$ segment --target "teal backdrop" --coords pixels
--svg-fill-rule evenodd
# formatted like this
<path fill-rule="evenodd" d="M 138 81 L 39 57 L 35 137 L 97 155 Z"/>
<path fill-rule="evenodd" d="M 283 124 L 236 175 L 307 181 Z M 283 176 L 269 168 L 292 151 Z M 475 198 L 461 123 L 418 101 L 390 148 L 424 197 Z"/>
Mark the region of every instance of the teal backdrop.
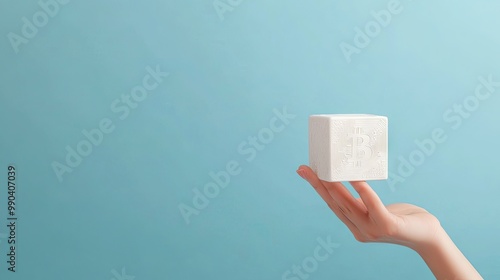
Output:
<path fill-rule="evenodd" d="M 0 258 L 0 278 L 7 280 L 48 279 L 101 280 L 204 279 L 366 279 L 434 279 L 416 252 L 395 245 L 358 243 L 307 183 L 294 172 L 300 164 L 308 164 L 308 115 L 330 113 L 370 113 L 389 117 L 389 180 L 370 182 L 385 203 L 405 202 L 419 205 L 434 213 L 459 247 L 486 279 L 500 279 L 500 240 L 498 162 L 500 87 L 500 3 L 496 1 L 331 1 L 246 1 L 240 0 L 174 1 L 170 0 L 120 1 L 70 1 L 66 0 L 0 1 Z M 16 168 L 9 182 L 8 166 Z M 11 232 L 9 217 L 17 219 Z M 440 133 L 439 143 L 431 138 Z M 16 190 L 9 194 L 9 184 Z"/>

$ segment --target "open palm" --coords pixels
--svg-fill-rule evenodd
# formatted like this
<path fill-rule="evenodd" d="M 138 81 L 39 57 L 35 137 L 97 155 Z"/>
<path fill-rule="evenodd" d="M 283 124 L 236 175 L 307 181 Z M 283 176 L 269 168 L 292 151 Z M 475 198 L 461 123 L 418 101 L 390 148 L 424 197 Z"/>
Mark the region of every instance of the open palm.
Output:
<path fill-rule="evenodd" d="M 360 197 L 358 198 L 353 197 L 349 190 L 341 182 L 329 182 L 320 180 L 313 171 L 307 166 L 301 165 L 297 171 L 298 174 L 309 182 L 336 215 L 349 229 L 357 240 L 361 242 L 382 242 L 398 244 L 413 248 L 432 241 L 436 232 L 441 227 L 438 219 L 424 209 L 414 205 L 402 203 L 393 204 L 386 206 L 382 203 L 379 197 L 367 183 L 362 181 L 356 182 L 350 182 Z"/>

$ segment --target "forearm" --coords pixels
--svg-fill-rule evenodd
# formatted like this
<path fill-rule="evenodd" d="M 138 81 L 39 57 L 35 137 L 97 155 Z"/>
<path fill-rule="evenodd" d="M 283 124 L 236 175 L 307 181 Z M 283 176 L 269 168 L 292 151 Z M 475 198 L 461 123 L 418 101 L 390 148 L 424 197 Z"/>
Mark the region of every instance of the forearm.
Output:
<path fill-rule="evenodd" d="M 476 280 L 483 279 L 481 276 L 462 253 L 457 247 L 445 231 L 444 229 L 440 228 L 436 234 L 436 240 L 430 244 L 424 244 L 421 246 L 414 249 L 424 260 L 434 275 L 439 280 Z"/>

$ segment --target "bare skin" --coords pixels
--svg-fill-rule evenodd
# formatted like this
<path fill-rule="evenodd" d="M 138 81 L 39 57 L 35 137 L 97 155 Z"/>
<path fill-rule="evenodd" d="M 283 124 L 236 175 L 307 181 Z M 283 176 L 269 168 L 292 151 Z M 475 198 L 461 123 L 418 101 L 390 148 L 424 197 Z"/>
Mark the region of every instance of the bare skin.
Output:
<path fill-rule="evenodd" d="M 329 182 L 320 180 L 308 166 L 302 165 L 296 170 L 300 176 L 310 183 L 335 214 L 349 229 L 357 240 L 361 242 L 382 242 L 403 245 L 416 251 L 423 259 L 438 280 L 470 280 L 483 279 L 457 247 L 441 226 L 438 219 L 421 207 L 403 203 L 393 204 L 385 206 L 375 192 L 367 183 L 362 181 L 350 183 L 359 195 L 359 198 L 353 197 L 349 190 L 340 182 Z"/>

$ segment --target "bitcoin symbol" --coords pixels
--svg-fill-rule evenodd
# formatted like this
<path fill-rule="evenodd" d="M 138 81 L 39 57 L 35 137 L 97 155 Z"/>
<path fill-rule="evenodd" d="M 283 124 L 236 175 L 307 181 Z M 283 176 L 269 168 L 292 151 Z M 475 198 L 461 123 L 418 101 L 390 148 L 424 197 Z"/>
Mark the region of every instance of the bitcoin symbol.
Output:
<path fill-rule="evenodd" d="M 347 134 L 349 138 L 352 138 L 352 145 L 348 145 L 351 149 L 351 153 L 346 153 L 349 163 L 355 166 L 361 166 L 363 160 L 369 159 L 373 154 L 372 150 L 368 145 L 370 138 L 367 134 L 364 134 L 362 128 L 354 128 L 354 133 Z"/>

